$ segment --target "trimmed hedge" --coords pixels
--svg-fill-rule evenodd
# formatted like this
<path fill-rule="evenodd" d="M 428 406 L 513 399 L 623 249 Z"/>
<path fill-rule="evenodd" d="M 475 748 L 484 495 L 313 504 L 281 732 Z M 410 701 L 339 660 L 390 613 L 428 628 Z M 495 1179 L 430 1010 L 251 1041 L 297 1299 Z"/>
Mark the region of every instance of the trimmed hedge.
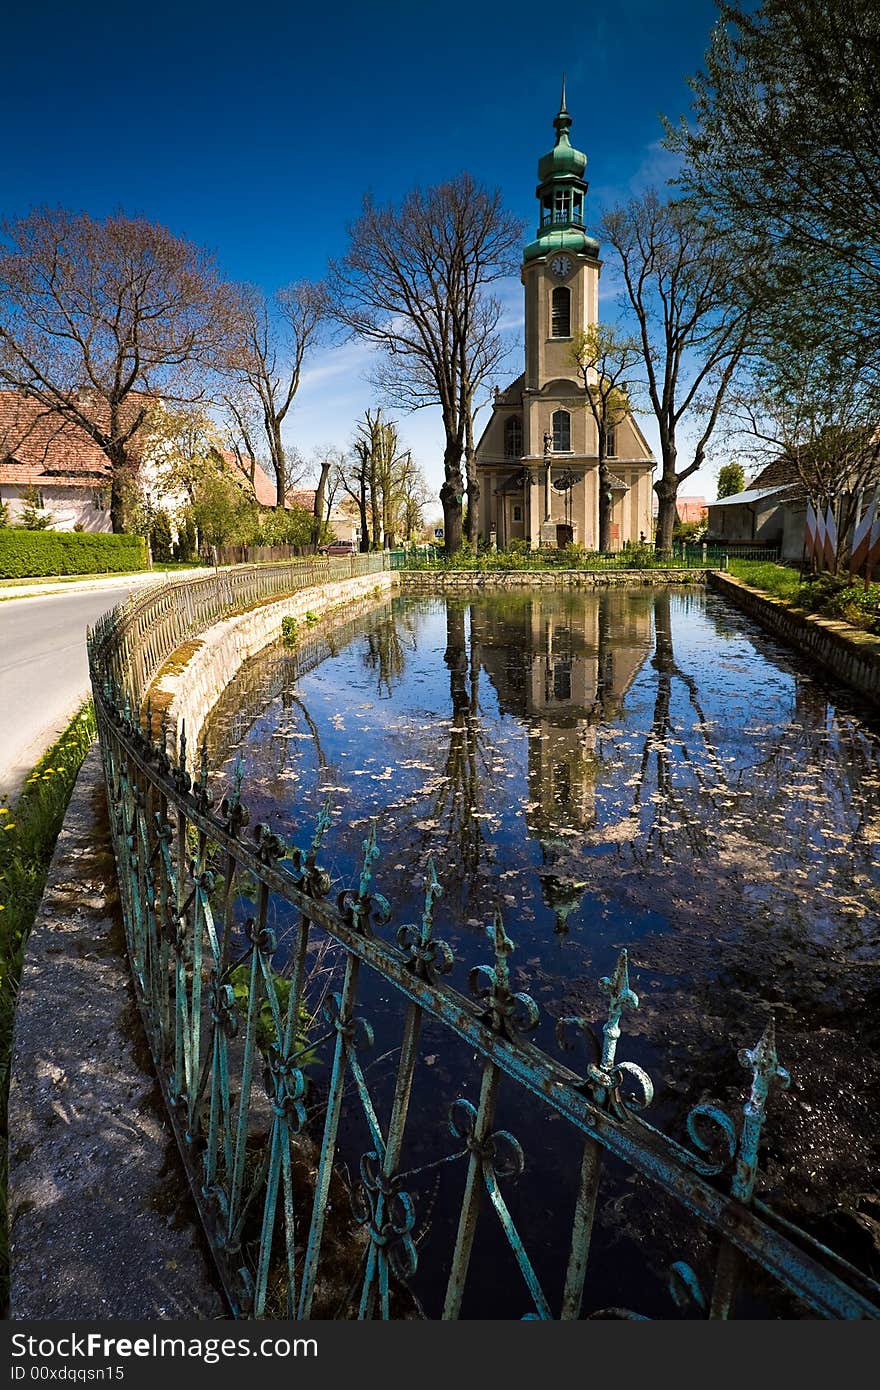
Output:
<path fill-rule="evenodd" d="M 146 545 L 140 536 L 79 532 L 37 531 L 15 528 L 2 528 L 0 532 L 0 578 L 15 578 L 136 571 L 145 569 L 147 564 Z"/>

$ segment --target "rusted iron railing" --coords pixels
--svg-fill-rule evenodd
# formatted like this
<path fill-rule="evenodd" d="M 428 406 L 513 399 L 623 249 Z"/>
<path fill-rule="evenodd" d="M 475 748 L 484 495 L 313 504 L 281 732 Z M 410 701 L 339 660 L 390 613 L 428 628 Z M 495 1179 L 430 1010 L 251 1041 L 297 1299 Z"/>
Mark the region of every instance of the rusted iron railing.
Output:
<path fill-rule="evenodd" d="M 674 1303 L 716 1319 L 734 1316 L 739 1292 L 755 1270 L 816 1316 L 871 1319 L 880 1315 L 880 1288 L 755 1197 L 761 1135 L 773 1090 L 789 1083 L 778 1059 L 772 1018 L 756 1044 L 739 1052 L 747 1083 L 741 1116 L 706 1101 L 690 1110 L 681 1142 L 645 1120 L 654 1089 L 646 1072 L 622 1055 L 621 1021 L 637 1004 L 625 950 L 602 985 L 609 1004 L 600 1034 L 581 1016 L 558 1020 L 556 1054 L 528 1041 L 542 1013 L 513 980 L 510 940 L 498 915 L 488 926 L 487 958 L 456 988 L 454 950 L 434 932 L 440 884 L 429 866 L 420 921 L 391 927 L 392 908 L 374 886 L 380 853 L 374 825 L 365 838 L 359 882 L 333 894 L 320 849 L 331 816 L 327 807 L 306 842 L 291 845 L 265 824 L 249 825 L 240 766 L 231 787 L 215 802 L 204 748 L 195 780 L 189 771 L 184 737 L 172 755 L 138 711 L 150 674 L 186 635 L 258 592 L 275 596 L 282 578 L 251 575 L 146 596 L 104 619 L 90 639 L 92 677 L 129 956 L 150 1046 L 190 1181 L 231 1309 L 238 1316 L 460 1316 L 467 1294 L 472 1315 L 480 1315 L 479 1291 L 468 1286 L 475 1244 L 486 1220 L 497 1222 L 523 1290 L 508 1310 L 513 1318 L 639 1317 L 638 1309 L 585 1306 L 585 1280 L 608 1159 L 616 1160 L 708 1235 L 712 1251 L 703 1268 L 676 1259 L 668 1273 Z M 580 1149 L 564 1245 L 537 1260 L 523 1238 L 507 1191 L 527 1162 L 519 1140 L 495 1121 L 503 1097 L 556 1116 Z M 431 1180 L 458 1165 L 459 1187 L 437 1306 L 425 1308 L 418 1293 L 420 1221 L 431 1204 Z M 436 1089 L 423 1072 L 426 1030 L 432 1047 L 457 1045 L 466 1075 L 445 1113 L 445 1139 L 425 1158 L 425 1135 L 437 1136 Z M 373 1031 L 363 1012 L 372 985 L 393 1002 L 395 1079 L 383 1092 L 367 1078 Z M 309 968 L 317 947 L 330 943 L 336 963 L 333 986 L 320 1001 Z M 355 1119 L 365 1138 L 355 1181 L 346 1181 L 341 1135 L 350 1147 Z M 290 575 L 298 581 L 336 573 L 323 561 Z M 558 1281 L 538 1272 L 556 1261 Z M 279 950 L 279 923 L 288 936 Z"/>

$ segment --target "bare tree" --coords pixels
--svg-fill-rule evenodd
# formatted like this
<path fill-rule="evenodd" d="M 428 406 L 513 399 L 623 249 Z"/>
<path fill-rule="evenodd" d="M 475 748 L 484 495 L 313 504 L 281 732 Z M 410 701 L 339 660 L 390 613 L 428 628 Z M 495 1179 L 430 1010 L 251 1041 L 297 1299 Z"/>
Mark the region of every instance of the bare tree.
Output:
<path fill-rule="evenodd" d="M 791 497 L 808 501 L 822 514 L 830 505 L 835 515 L 838 535 L 837 568 L 846 557 L 852 532 L 867 500 L 880 485 L 880 429 L 877 425 L 877 380 L 858 354 L 853 356 L 848 342 L 788 331 L 775 343 L 765 337 L 748 373 L 741 373 L 733 400 L 735 419 L 744 433 L 743 451 L 773 467 L 763 477 L 789 489 Z"/>
<path fill-rule="evenodd" d="M 407 408 L 440 405 L 444 433 L 444 480 L 440 491 L 447 554 L 460 550 L 462 541 L 463 462 L 468 448 L 473 461 L 473 418 L 480 391 L 504 354 L 497 328 L 501 308 L 486 288 L 513 268 L 512 251 L 521 238 L 522 225 L 503 211 L 500 192 L 484 190 L 464 173 L 452 181 L 409 193 L 399 207 L 378 208 L 369 196 L 364 199 L 362 214 L 351 230 L 350 249 L 341 261 L 330 263 L 329 310 L 343 327 L 382 348 L 381 383 L 390 400 Z M 472 465 L 470 508 L 476 522 L 477 479 Z"/>
<path fill-rule="evenodd" d="M 283 426 L 300 385 L 305 359 L 318 340 L 323 321 L 323 294 L 317 286 L 302 281 L 278 292 L 271 307 L 261 292 L 252 286 L 241 289 L 235 341 L 228 360 L 234 386 L 224 393 L 224 403 L 242 444 L 242 456 L 253 461 L 261 451 L 254 447 L 258 431 L 276 481 L 276 506 L 283 507 L 294 479 L 291 453 L 283 438 Z"/>
<path fill-rule="evenodd" d="M 123 530 L 126 485 L 139 464 L 138 435 L 156 396 L 174 403 L 198 401 L 205 395 L 204 371 L 216 364 L 224 329 L 228 328 L 231 298 L 210 255 L 156 223 L 116 214 L 102 220 L 60 209 L 41 210 L 4 224 L 0 255 L 0 382 L 24 392 L 56 415 L 83 430 L 105 454 L 110 465 L 112 530 Z"/>
<path fill-rule="evenodd" d="M 376 550 L 393 544 L 401 524 L 407 488 L 413 479 L 413 465 L 410 452 L 402 448 L 396 423 L 383 417 L 382 407 L 373 410 L 368 408 L 357 427 L 349 463 L 340 468 L 339 477 L 344 490 L 358 504 L 361 520 L 361 550 Z"/>
<path fill-rule="evenodd" d="M 679 485 L 702 466 L 734 373 L 747 343 L 751 316 L 742 294 L 749 278 L 740 273 L 736 287 L 734 262 L 709 225 L 683 203 L 663 202 L 654 189 L 605 215 L 601 231 L 620 256 L 627 300 L 637 322 L 650 402 L 658 422 L 662 470 L 654 488 L 659 500 L 656 547 L 661 554 L 671 549 Z M 679 426 L 684 418 L 697 415 L 702 424 L 688 462 L 679 467 Z"/>
<path fill-rule="evenodd" d="M 597 440 L 599 500 L 599 550 L 605 552 L 610 548 L 611 536 L 612 496 L 607 462 L 609 434 L 629 413 L 629 392 L 633 382 L 635 364 L 642 359 L 641 347 L 636 339 L 623 335 L 613 328 L 592 325 L 587 330 L 576 333 L 571 346 L 571 359 L 581 378 L 586 404 L 596 425 Z"/>

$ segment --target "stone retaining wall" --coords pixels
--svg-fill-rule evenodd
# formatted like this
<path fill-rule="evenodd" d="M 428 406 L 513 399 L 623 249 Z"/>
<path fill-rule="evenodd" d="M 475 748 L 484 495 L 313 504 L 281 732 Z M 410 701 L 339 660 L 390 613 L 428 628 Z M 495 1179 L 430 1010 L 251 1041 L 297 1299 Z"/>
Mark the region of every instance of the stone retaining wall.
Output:
<path fill-rule="evenodd" d="M 709 580 L 710 587 L 724 595 L 770 631 L 821 664 L 837 678 L 874 702 L 880 704 L 880 638 L 860 630 L 842 621 L 812 615 L 785 600 L 768 595 L 729 575 L 712 573 Z"/>
<path fill-rule="evenodd" d="M 474 589 L 521 589 L 525 588 L 568 589 L 615 587 L 624 586 L 637 587 L 685 584 L 705 584 L 709 570 L 702 568 L 680 569 L 641 569 L 596 571 L 576 570 L 478 570 L 456 571 L 434 570 L 399 572 L 401 593 L 428 594 L 470 591 Z"/>
<path fill-rule="evenodd" d="M 218 622 L 180 650 L 177 661 L 173 655 L 147 692 L 155 709 L 168 709 L 168 748 L 176 747 L 178 732 L 185 723 L 190 767 L 194 769 L 198 754 L 198 740 L 205 721 L 228 684 L 247 660 L 280 637 L 283 617 L 292 616 L 305 631 L 308 613 L 327 625 L 341 617 L 349 619 L 385 600 L 399 587 L 399 574 L 390 572 L 379 573 L 327 583 L 302 590 L 293 595 Z M 308 631 L 320 630 L 313 622 Z"/>

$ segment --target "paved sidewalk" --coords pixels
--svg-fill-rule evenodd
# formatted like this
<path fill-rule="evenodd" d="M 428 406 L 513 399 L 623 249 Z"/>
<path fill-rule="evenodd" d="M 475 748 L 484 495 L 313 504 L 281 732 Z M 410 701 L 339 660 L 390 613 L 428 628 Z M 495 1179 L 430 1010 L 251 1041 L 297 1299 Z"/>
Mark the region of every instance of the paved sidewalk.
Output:
<path fill-rule="evenodd" d="M 0 601 L 30 597 L 42 597 L 47 595 L 92 592 L 104 589 L 139 588 L 169 581 L 202 577 L 215 573 L 213 567 L 203 566 L 190 569 L 175 571 L 134 572 L 129 574 L 83 576 L 74 578 L 47 579 L 39 582 L 0 582 Z"/>

